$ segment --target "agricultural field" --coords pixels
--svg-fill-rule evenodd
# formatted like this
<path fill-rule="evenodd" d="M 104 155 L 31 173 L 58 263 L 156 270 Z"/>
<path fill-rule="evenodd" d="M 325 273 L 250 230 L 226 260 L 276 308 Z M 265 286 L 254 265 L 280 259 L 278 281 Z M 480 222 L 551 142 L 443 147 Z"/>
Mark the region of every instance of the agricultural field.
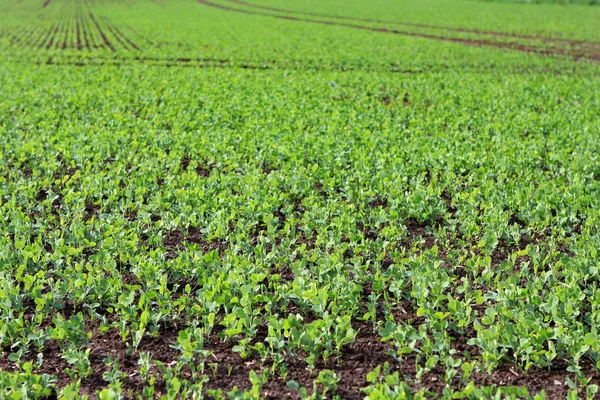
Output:
<path fill-rule="evenodd" d="M 600 8 L 591 1 L 359 0 L 0 0 L 0 399 L 201 399 L 575 399 L 600 397 Z"/>

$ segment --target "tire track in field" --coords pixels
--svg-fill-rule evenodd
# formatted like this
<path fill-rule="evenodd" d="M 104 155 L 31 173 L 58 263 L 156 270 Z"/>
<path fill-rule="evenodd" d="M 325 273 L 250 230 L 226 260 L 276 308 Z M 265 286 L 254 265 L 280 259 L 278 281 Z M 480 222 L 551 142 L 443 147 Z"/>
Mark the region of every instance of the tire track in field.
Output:
<path fill-rule="evenodd" d="M 108 28 L 111 32 L 115 38 L 121 42 L 125 48 L 129 47 L 138 51 L 141 51 L 141 48 L 130 39 L 119 29 L 117 25 L 116 25 L 106 17 L 103 17 L 103 20 Z"/>
<path fill-rule="evenodd" d="M 61 16 L 55 24 L 54 26 L 54 30 L 50 32 L 49 39 L 49 40 L 46 46 L 46 50 L 48 50 L 53 46 L 56 36 L 57 38 L 61 27 L 61 23 L 63 18 L 62 14 Z"/>
<path fill-rule="evenodd" d="M 59 32 L 59 36 L 57 38 L 55 46 L 55 49 L 59 50 L 63 48 L 63 43 L 65 43 L 67 34 L 68 26 L 68 16 L 65 14 L 63 14 L 63 20 L 62 18 L 61 28 Z"/>
<path fill-rule="evenodd" d="M 37 37 L 33 44 L 32 43 L 32 48 L 39 49 L 43 48 L 43 46 L 51 32 L 54 26 L 52 23 L 49 27 L 46 25 Z"/>
<path fill-rule="evenodd" d="M 38 37 L 41 34 L 45 31 L 45 27 L 41 25 L 38 25 L 35 30 L 30 33 L 27 38 L 24 44 L 24 46 L 28 48 L 32 48 L 34 47 Z"/>
<path fill-rule="evenodd" d="M 83 48 L 84 46 L 89 52 L 90 48 L 90 41 L 88 35 L 88 30 L 85 23 L 84 19 L 85 19 L 80 8 L 77 12 L 77 16 L 81 29 Z"/>
<path fill-rule="evenodd" d="M 90 7 L 89 12 L 89 16 L 93 23 L 96 27 L 104 43 L 104 45 L 114 52 L 116 51 L 113 45 L 109 40 L 107 36 L 94 16 L 93 13 Z"/>
<path fill-rule="evenodd" d="M 78 50 L 82 50 L 83 47 L 82 42 L 82 36 L 80 22 L 80 18 L 79 9 L 76 9 L 75 18 L 76 39 L 76 45 Z"/>
<path fill-rule="evenodd" d="M 385 28 L 379 28 L 347 23 L 319 20 L 314 20 L 300 17 L 284 15 L 277 15 L 264 12 L 239 9 L 205 0 L 195 0 L 199 3 L 211 7 L 227 11 L 236 12 L 251 15 L 256 15 L 291 21 L 305 22 L 324 25 L 344 27 L 373 32 L 395 34 L 404 36 L 421 38 L 467 45 L 477 47 L 487 46 L 505 49 L 520 51 L 526 53 L 533 53 L 546 56 L 569 56 L 576 60 L 583 58 L 595 61 L 600 63 L 600 54 L 573 53 L 559 49 L 543 49 L 538 47 L 515 43 L 493 42 L 482 40 L 459 38 L 454 38 L 423 33 L 419 33 Z"/>
<path fill-rule="evenodd" d="M 64 50 L 68 47 L 68 44 L 69 32 L 71 24 L 71 19 L 68 15 L 65 19 L 65 23 L 63 31 L 63 38 L 61 46 L 61 49 Z"/>
<path fill-rule="evenodd" d="M 15 37 L 15 41 L 12 45 L 19 48 L 24 48 L 26 47 L 29 40 L 35 33 L 38 29 L 38 28 L 39 27 L 36 26 L 32 27 L 25 27 L 20 30 L 18 36 Z"/>
<path fill-rule="evenodd" d="M 17 39 L 14 44 L 16 47 L 25 48 L 23 47 L 28 47 L 28 45 L 31 39 L 39 29 L 39 26 L 35 26 L 30 28 L 25 28 L 25 32 L 17 38 Z"/>
<path fill-rule="evenodd" d="M 24 47 L 26 44 L 29 37 L 35 32 L 36 28 L 35 26 L 33 27 L 25 27 L 23 33 L 16 38 L 14 45 L 17 47 Z"/>
<path fill-rule="evenodd" d="M 311 71 L 336 71 L 341 72 L 364 71 L 415 74 L 432 72 L 432 69 L 413 70 L 409 70 L 378 68 L 372 68 L 366 69 L 358 67 L 329 67 L 293 64 L 285 65 L 278 65 L 278 61 L 268 62 L 251 62 L 228 59 L 198 58 L 168 58 L 146 57 L 134 57 L 130 58 L 115 56 L 101 56 L 81 58 L 73 57 L 62 57 L 56 58 L 52 56 L 45 62 L 37 62 L 37 64 L 56 65 L 63 65 L 83 67 L 90 66 L 112 66 L 119 67 L 137 63 L 152 66 L 171 68 L 172 67 L 185 67 L 205 69 L 227 69 L 250 70 L 270 70 L 275 71 L 288 70 Z M 450 67 L 439 67 L 435 69 L 438 72 L 451 69 Z"/>
<path fill-rule="evenodd" d="M 316 17 L 338 19 L 351 21 L 394 25 L 436 30 L 440 30 L 450 32 L 485 35 L 496 37 L 507 38 L 531 40 L 536 40 L 545 42 L 572 45 L 590 45 L 600 48 L 600 43 L 591 41 L 557 38 L 520 34 L 492 31 L 484 31 L 476 29 L 460 28 L 426 24 L 373 19 L 338 15 L 304 11 L 288 10 L 274 7 L 258 5 L 242 0 L 224 0 L 231 3 L 258 9 L 290 14 L 303 15 Z"/>
<path fill-rule="evenodd" d="M 144 41 L 150 46 L 154 46 L 155 44 L 152 40 L 148 39 L 145 35 L 142 34 L 137 30 L 131 26 L 130 25 L 126 25 L 125 28 L 129 30 L 129 31 L 133 33 L 133 36 L 135 36 Z"/>
<path fill-rule="evenodd" d="M 82 10 L 80 10 L 80 20 L 81 20 L 84 37 L 86 44 L 86 49 L 90 50 L 99 48 L 96 43 L 94 35 L 93 35 L 89 17 L 86 16 Z"/>
<path fill-rule="evenodd" d="M 48 33 L 48 26 L 46 25 L 40 25 L 40 29 L 41 28 L 31 40 L 30 43 L 30 48 L 39 48 L 39 45 L 41 41 L 47 37 Z"/>
<path fill-rule="evenodd" d="M 19 26 L 14 28 L 13 29 L 9 35 L 10 45 L 12 46 L 16 46 L 28 32 L 28 28 L 24 28 L 24 27 Z"/>
<path fill-rule="evenodd" d="M 79 67 L 100 66 L 110 66 L 119 67 L 136 64 L 168 68 L 174 67 L 183 68 L 216 69 L 247 70 L 274 71 L 306 71 L 349 72 L 407 74 L 445 73 L 453 70 L 457 67 L 450 65 L 441 65 L 431 66 L 419 69 L 403 69 L 395 67 L 378 66 L 374 67 L 344 66 L 327 66 L 312 64 L 282 63 L 278 60 L 252 61 L 229 59 L 205 58 L 165 58 L 136 56 L 138 57 L 126 57 L 114 55 L 99 55 L 94 57 L 87 57 L 67 56 L 56 59 L 52 56 L 45 62 L 36 62 L 36 64 L 75 66 Z M 561 68 L 552 69 L 547 67 L 516 67 L 510 73 L 519 74 L 542 73 L 558 76 L 565 75 L 570 76 L 572 72 Z M 494 65 L 483 65 L 469 70 L 480 73 L 497 70 Z"/>
<path fill-rule="evenodd" d="M 108 22 L 107 24 L 107 19 L 103 18 L 104 25 L 105 25 L 109 33 L 113 36 L 116 41 L 123 49 L 128 50 L 129 50 L 129 47 L 126 41 L 121 38 L 112 28 Z"/>
<path fill-rule="evenodd" d="M 58 24 L 58 28 L 56 32 L 52 37 L 52 41 L 48 48 L 60 49 L 60 42 L 65 28 L 66 18 L 65 14 L 60 13 L 60 16 Z"/>

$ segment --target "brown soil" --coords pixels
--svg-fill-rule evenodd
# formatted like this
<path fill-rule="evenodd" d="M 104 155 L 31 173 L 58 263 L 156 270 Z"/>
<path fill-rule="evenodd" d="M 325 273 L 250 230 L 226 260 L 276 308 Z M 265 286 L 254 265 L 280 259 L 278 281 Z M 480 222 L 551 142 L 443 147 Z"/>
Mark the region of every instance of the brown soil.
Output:
<path fill-rule="evenodd" d="M 201 165 L 197 165 L 195 169 L 195 173 L 196 172 L 198 176 L 205 177 L 209 177 L 212 169 L 212 166 L 209 165 L 205 166 Z"/>
<path fill-rule="evenodd" d="M 379 196 L 378 196 L 370 202 L 369 205 L 374 208 L 388 208 L 389 205 L 388 202 L 387 198 Z"/>
<path fill-rule="evenodd" d="M 266 399 L 296 399 L 300 396 L 286 385 L 287 381 L 294 380 L 312 392 L 312 384 L 320 371 L 327 369 L 333 371 L 339 379 L 337 394 L 346 399 L 359 399 L 365 397 L 361 390 L 366 386 L 366 374 L 378 366 L 388 362 L 392 373 L 398 371 L 401 378 L 413 383 L 412 388 L 427 390 L 436 395 L 440 395 L 446 386 L 442 368 L 437 367 L 424 375 L 419 384 L 415 379 L 415 358 L 405 357 L 400 361 L 389 354 L 395 354 L 395 349 L 387 342 L 383 342 L 370 323 L 354 322 L 354 329 L 359 332 L 354 342 L 343 347 L 339 355 L 318 361 L 314 371 L 308 370 L 304 352 L 288 354 L 286 360 L 288 374 L 285 379 L 278 374 L 270 376 L 266 384 L 262 387 L 261 396 Z M 102 376 L 113 368 L 114 362 L 105 363 L 107 357 L 118 360 L 125 392 L 140 393 L 144 385 L 143 379 L 153 376 L 156 380 L 157 395 L 163 393 L 164 385 L 159 368 L 153 364 L 148 373 L 142 377 L 138 366 L 139 352 L 149 352 L 152 359 L 168 365 L 178 360 L 179 352 L 172 347 L 177 341 L 179 327 L 161 327 L 154 338 L 147 331 L 134 356 L 127 355 L 127 346 L 116 329 L 111 328 L 105 333 L 100 333 L 98 321 L 87 321 L 85 329 L 93 334 L 85 348 L 90 349 L 91 374 L 82 380 L 80 394 L 91 396 L 108 385 Z M 205 372 L 210 378 L 204 389 L 220 389 L 226 392 L 234 388 L 247 389 L 252 387 L 247 374 L 253 370 L 258 374 L 271 367 L 273 361 L 269 360 L 262 364 L 257 354 L 253 353 L 245 360 L 232 350 L 234 343 L 221 340 L 215 331 L 204 345 L 212 354 L 207 358 Z M 493 373 L 475 372 L 471 377 L 480 385 L 511 386 L 525 386 L 531 395 L 545 389 L 548 399 L 565 398 L 568 388 L 566 378 L 575 379 L 574 374 L 567 371 L 568 364 L 558 359 L 550 369 L 532 369 L 526 374 L 513 364 L 507 363 L 501 364 Z M 65 369 L 72 367 L 61 356 L 61 344 L 55 340 L 48 340 L 42 350 L 43 362 L 40 370 L 35 372 L 58 376 L 57 387 L 62 387 L 72 381 Z M 399 312 L 395 319 L 418 325 L 423 322 L 409 307 L 410 312 Z M 459 340 L 451 346 L 461 354 L 467 350 L 476 356 L 477 352 L 463 340 Z M 0 370 L 13 371 L 18 367 L 3 355 L 0 359 Z M 586 376 L 594 376 L 595 369 L 591 362 L 583 359 L 582 368 Z M 257 341 L 263 341 L 266 336 L 266 326 L 261 326 L 257 335 Z M 458 390 L 463 384 L 456 377 L 450 384 Z M 24 360 L 37 358 L 35 354 L 27 353 Z M 590 383 L 599 384 L 600 378 L 594 377 Z M 184 367 L 182 374 L 184 378 L 190 378 Z M 211 363 L 216 363 L 216 369 L 212 370 Z"/>
<path fill-rule="evenodd" d="M 163 244 L 167 250 L 166 256 L 169 260 L 177 257 L 177 251 L 183 249 L 185 243 L 197 244 L 203 252 L 209 252 L 213 250 L 218 250 L 221 254 L 227 247 L 227 243 L 218 240 L 212 241 L 207 241 L 204 234 L 198 229 L 194 227 L 190 227 L 186 233 L 180 230 L 173 230 L 166 235 L 163 240 Z"/>
<path fill-rule="evenodd" d="M 84 220 L 87 221 L 91 219 L 91 218 L 97 214 L 100 208 L 99 206 L 94 204 L 90 200 L 86 201 L 85 206 L 84 213 L 85 211 Z"/>

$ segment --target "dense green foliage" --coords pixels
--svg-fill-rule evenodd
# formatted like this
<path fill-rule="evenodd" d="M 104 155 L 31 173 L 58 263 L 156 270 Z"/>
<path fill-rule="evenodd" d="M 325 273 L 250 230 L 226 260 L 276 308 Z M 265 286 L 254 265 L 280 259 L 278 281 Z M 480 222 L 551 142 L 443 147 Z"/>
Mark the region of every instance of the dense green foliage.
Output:
<path fill-rule="evenodd" d="M 600 220 L 600 33 L 598 8 L 581 6 L 525 5 L 453 0 L 346 2 L 316 0 L 206 1 L 2 1 L 0 17 L 0 249 L 0 398 L 91 397 L 242 398 L 371 398 L 592 398 L 598 389 L 600 362 L 599 224 Z"/>
<path fill-rule="evenodd" d="M 498 0 L 501 1 L 512 2 L 532 4 L 543 4 L 547 3 L 554 4 L 569 5 L 573 4 L 584 5 L 600 5 L 600 0 Z M 497 0 L 482 0 L 485 1 L 499 1 Z"/>

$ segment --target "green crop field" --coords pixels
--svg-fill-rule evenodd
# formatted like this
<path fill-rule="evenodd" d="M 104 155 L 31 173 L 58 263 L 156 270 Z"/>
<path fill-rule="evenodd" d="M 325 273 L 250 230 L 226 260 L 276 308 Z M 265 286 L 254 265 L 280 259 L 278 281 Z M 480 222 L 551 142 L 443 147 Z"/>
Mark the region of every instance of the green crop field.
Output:
<path fill-rule="evenodd" d="M 600 10 L 593 1 L 425 0 L 0 0 L 0 399 L 416 399 L 593 399 L 600 394 Z"/>

